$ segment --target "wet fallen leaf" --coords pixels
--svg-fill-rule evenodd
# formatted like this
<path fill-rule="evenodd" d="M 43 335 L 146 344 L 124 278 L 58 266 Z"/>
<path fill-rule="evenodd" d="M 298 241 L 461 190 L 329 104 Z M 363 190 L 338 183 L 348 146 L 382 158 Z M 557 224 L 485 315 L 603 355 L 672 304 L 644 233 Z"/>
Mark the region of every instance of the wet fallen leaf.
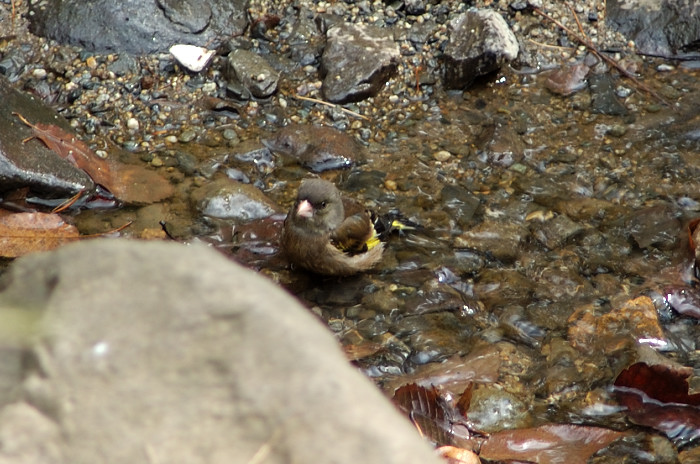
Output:
<path fill-rule="evenodd" d="M 171 183 L 156 172 L 141 166 L 120 164 L 114 164 L 112 167 L 114 177 L 111 192 L 115 197 L 124 202 L 134 204 L 147 204 L 157 202 L 169 197 L 174 193 L 174 189 Z"/>
<path fill-rule="evenodd" d="M 0 256 L 8 258 L 15 258 L 33 252 L 51 250 L 79 239 L 79 233 L 75 226 L 65 223 L 61 217 L 55 214 L 37 213 L 14 213 L 0 216 Z"/>
<path fill-rule="evenodd" d="M 534 428 L 503 431 L 491 435 L 483 444 L 480 451 L 480 458 L 495 461 L 524 461 L 542 464 L 585 464 L 592 455 L 624 435 L 625 433 L 603 428 L 573 425 L 550 424 Z"/>
<path fill-rule="evenodd" d="M 501 361 L 498 350 L 492 347 L 486 347 L 482 349 L 478 349 L 463 357 L 455 356 L 441 363 L 431 363 L 418 367 L 414 373 L 386 382 L 384 387 L 388 392 L 392 392 L 402 385 L 412 383 L 428 387 L 432 385 L 438 386 L 443 390 L 448 391 L 455 396 L 461 395 L 471 382 L 484 383 L 491 383 L 498 380 Z"/>
<path fill-rule="evenodd" d="M 69 161 L 79 168 L 83 170 L 92 178 L 94 182 L 102 185 L 113 193 L 113 176 L 110 167 L 106 161 L 98 156 L 83 142 L 60 127 L 55 125 L 39 123 L 33 124 L 28 121 L 21 115 L 17 113 L 13 113 L 25 124 L 31 128 L 35 138 L 39 139 L 50 149 L 63 158 Z"/>
<path fill-rule="evenodd" d="M 42 141 L 50 149 L 60 156 L 86 172 L 96 184 L 100 184 L 120 200 L 127 203 L 144 204 L 156 202 L 171 196 L 174 191 L 173 185 L 155 172 L 140 166 L 121 164 L 100 158 L 87 145 L 65 130 L 55 125 L 38 123 L 33 125 L 18 113 L 13 113 L 24 123 L 32 129 L 34 136 Z"/>
<path fill-rule="evenodd" d="M 450 408 L 434 387 L 428 388 L 419 386 L 415 384 L 408 384 L 396 390 L 393 400 L 396 405 L 407 414 L 421 434 L 439 445 L 450 445 L 454 443 L 450 429 Z"/>
<path fill-rule="evenodd" d="M 693 372 L 691 368 L 675 368 L 670 366 L 657 364 L 636 363 L 621 372 L 614 383 L 616 396 L 620 404 L 626 407 L 630 420 L 637 424 L 651 427 L 664 433 L 679 446 L 700 440 L 700 394 L 688 394 L 688 379 Z"/>

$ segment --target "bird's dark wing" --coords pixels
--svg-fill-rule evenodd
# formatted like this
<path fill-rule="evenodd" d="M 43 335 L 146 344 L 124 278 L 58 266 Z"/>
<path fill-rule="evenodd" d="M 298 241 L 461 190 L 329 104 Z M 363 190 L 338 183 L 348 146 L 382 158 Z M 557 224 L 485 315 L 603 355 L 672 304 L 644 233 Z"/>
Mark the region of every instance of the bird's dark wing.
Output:
<path fill-rule="evenodd" d="M 373 246 L 371 240 L 375 234 L 369 213 L 365 211 L 348 217 L 331 233 L 331 240 L 338 249 L 351 254 L 355 254 L 365 252 Z"/>

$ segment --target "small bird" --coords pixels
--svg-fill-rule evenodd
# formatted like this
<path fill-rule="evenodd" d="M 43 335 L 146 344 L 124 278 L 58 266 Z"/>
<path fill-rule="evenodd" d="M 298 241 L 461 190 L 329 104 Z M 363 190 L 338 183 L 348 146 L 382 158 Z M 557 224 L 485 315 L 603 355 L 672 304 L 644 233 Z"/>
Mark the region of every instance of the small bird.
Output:
<path fill-rule="evenodd" d="M 336 276 L 346 276 L 369 270 L 381 260 L 385 245 L 380 240 L 381 236 L 390 231 L 382 222 L 377 220 L 376 216 L 357 202 L 350 199 L 342 198 L 340 192 L 333 183 L 319 178 L 304 179 L 299 188 L 297 199 L 291 209 L 284 223 L 281 241 L 281 247 L 290 262 L 294 265 L 318 274 Z M 374 225 L 381 225 L 380 231 Z"/>

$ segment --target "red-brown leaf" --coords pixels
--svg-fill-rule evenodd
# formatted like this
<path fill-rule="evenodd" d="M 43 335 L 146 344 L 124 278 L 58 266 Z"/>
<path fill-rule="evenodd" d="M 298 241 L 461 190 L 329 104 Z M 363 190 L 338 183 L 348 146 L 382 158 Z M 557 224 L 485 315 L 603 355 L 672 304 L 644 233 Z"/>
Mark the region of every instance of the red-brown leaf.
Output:
<path fill-rule="evenodd" d="M 586 464 L 590 456 L 605 447 L 625 433 L 602 428 L 584 426 L 551 424 L 534 428 L 504 431 L 493 434 L 483 443 L 479 455 L 483 459 L 498 461 L 528 461 L 540 464 Z"/>
<path fill-rule="evenodd" d="M 56 125 L 39 123 L 32 124 L 19 114 L 15 113 L 22 121 L 32 129 L 35 137 L 39 139 L 50 149 L 63 158 L 69 161 L 77 167 L 83 170 L 97 183 L 112 191 L 113 187 L 112 176 L 111 170 L 109 164 L 103 159 L 99 157 L 83 142 L 70 133 Z"/>
<path fill-rule="evenodd" d="M 634 423 L 654 428 L 664 433 L 678 445 L 680 446 L 700 439 L 700 394 L 688 394 L 688 379 L 692 372 L 690 368 L 674 368 L 663 365 L 648 365 L 644 363 L 636 363 L 621 372 L 615 382 L 615 394 L 619 403 L 626 407 L 628 416 Z"/>
<path fill-rule="evenodd" d="M 174 189 L 168 181 L 156 173 L 145 168 L 133 165 L 122 165 L 99 157 L 83 142 L 70 133 L 55 125 L 38 123 L 32 124 L 19 114 L 15 113 L 22 121 L 32 129 L 34 136 L 42 141 L 51 150 L 87 173 L 95 183 L 100 184 L 120 200 L 129 203 L 145 204 L 159 201 L 172 195 Z"/>
<path fill-rule="evenodd" d="M 415 384 L 408 384 L 396 390 L 393 400 L 409 417 L 422 435 L 440 445 L 453 444 L 450 429 L 450 425 L 446 411 L 448 407 L 434 387 L 428 388 L 422 387 Z"/>

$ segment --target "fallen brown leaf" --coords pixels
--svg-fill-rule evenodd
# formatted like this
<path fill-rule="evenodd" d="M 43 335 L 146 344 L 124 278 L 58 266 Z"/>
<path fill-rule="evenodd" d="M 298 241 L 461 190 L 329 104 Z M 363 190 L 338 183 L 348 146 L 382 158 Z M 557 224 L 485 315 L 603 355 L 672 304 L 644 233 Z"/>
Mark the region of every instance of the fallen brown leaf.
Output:
<path fill-rule="evenodd" d="M 61 157 L 69 161 L 79 168 L 83 170 L 92 178 L 94 182 L 100 184 L 113 193 L 113 176 L 109 165 L 107 161 L 97 156 L 85 143 L 78 139 L 73 135 L 56 125 L 39 123 L 33 124 L 31 123 L 18 113 L 13 113 L 25 124 L 31 128 L 34 136 L 29 138 L 37 138 L 43 142 L 49 149 L 53 151 Z"/>
<path fill-rule="evenodd" d="M 51 250 L 79 239 L 79 232 L 75 226 L 65 223 L 61 217 L 55 214 L 39 213 L 14 213 L 0 216 L 0 256 L 8 258 L 15 258 L 33 252 Z"/>
<path fill-rule="evenodd" d="M 542 464 L 586 464 L 590 456 L 626 434 L 605 428 L 573 425 L 550 424 L 534 428 L 502 431 L 491 435 L 483 444 L 479 454 L 482 459 L 497 461 L 524 461 Z"/>
<path fill-rule="evenodd" d="M 100 184 L 121 201 L 128 203 L 145 204 L 159 201 L 172 195 L 174 189 L 170 183 L 155 172 L 140 166 L 120 164 L 99 157 L 83 142 L 70 133 L 55 125 L 38 123 L 33 124 L 17 113 L 13 113 L 25 124 L 31 128 L 34 134 L 33 138 L 38 138 L 51 150 L 87 173 L 95 183 Z"/>

